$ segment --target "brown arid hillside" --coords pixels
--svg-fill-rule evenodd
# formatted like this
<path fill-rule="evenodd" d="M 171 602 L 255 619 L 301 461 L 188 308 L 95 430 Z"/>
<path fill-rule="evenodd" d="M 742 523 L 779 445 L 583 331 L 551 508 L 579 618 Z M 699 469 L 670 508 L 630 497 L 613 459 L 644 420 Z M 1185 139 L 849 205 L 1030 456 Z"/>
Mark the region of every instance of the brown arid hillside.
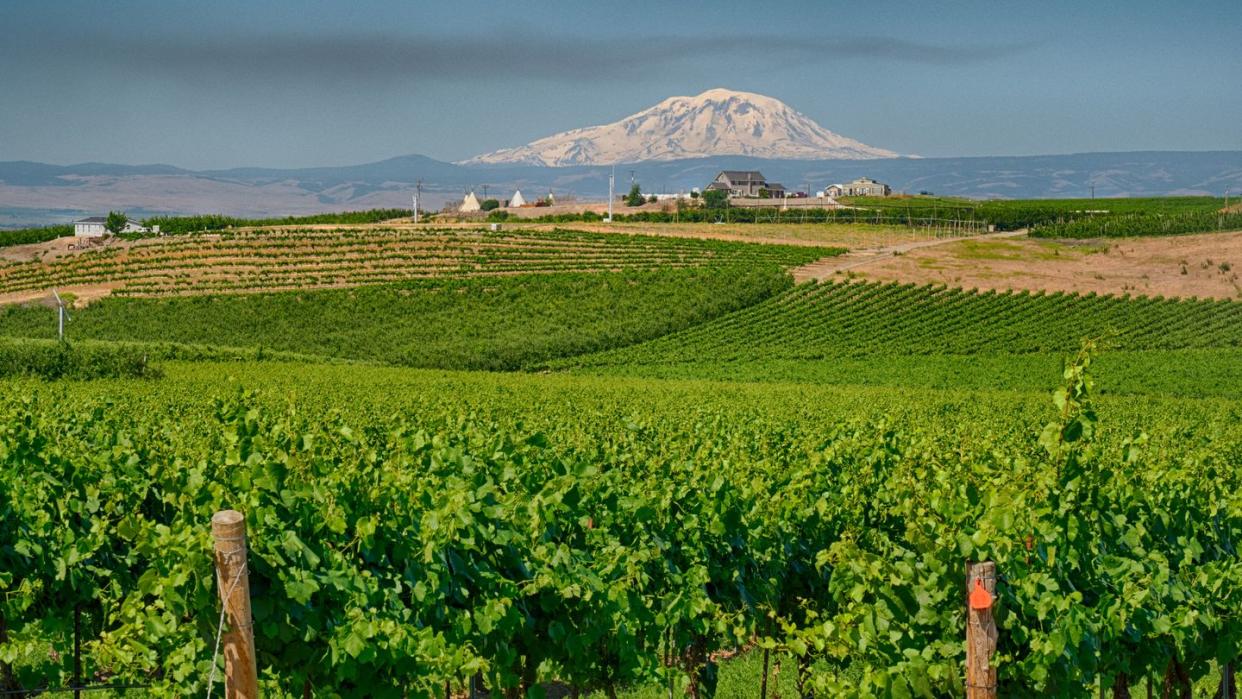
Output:
<path fill-rule="evenodd" d="M 944 285 L 985 290 L 1035 290 L 1175 297 L 1242 299 L 1242 231 L 1158 238 L 1135 238 L 1083 241 L 1057 241 L 1022 238 L 960 240 L 885 257 L 841 271 L 839 275 L 868 279 Z"/>

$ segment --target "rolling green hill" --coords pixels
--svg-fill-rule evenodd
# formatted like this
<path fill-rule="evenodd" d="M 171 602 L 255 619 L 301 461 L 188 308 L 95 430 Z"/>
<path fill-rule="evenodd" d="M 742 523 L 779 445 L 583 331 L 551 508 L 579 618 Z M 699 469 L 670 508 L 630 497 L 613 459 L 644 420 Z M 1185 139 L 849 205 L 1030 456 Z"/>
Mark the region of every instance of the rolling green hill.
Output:
<path fill-rule="evenodd" d="M 450 280 L 417 280 L 399 284 L 267 294 L 203 295 L 162 298 L 107 298 L 75 311 L 68 331 L 71 338 L 247 347 L 415 366 L 449 368 L 516 369 L 529 363 L 631 344 L 660 336 L 756 303 L 790 287 L 793 281 L 780 267 L 771 265 L 735 266 L 646 271 L 522 275 Z M 55 312 L 41 306 L 0 308 L 0 336 L 55 338 Z"/>

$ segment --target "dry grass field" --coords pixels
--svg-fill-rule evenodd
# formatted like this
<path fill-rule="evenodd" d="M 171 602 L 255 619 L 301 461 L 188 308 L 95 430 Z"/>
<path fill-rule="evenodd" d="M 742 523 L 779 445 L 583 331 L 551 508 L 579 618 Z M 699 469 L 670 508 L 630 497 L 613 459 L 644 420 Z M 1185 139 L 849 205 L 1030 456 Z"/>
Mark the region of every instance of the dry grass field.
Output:
<path fill-rule="evenodd" d="M 1242 299 L 1242 285 L 1239 274 L 1242 263 L 1242 231 L 1226 233 L 1154 238 L 1137 238 L 1090 241 L 1056 241 L 1021 238 L 964 240 L 918 249 L 850 269 L 842 274 L 873 280 L 944 284 L 965 288 L 1064 291 L 1155 296 Z"/>

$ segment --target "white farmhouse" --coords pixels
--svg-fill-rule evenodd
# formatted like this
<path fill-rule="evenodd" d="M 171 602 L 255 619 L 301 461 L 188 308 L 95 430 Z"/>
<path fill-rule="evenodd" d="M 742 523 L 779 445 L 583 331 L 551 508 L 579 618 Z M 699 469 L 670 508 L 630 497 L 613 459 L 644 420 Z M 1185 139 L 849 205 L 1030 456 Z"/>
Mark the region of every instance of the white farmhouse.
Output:
<path fill-rule="evenodd" d="M 835 198 L 845 196 L 861 196 L 884 197 L 891 195 L 891 186 L 866 177 L 860 177 L 848 183 L 829 185 L 825 190 L 825 194 L 829 197 Z"/>
<path fill-rule="evenodd" d="M 106 227 L 107 217 L 95 216 L 74 221 L 74 233 L 75 237 L 91 238 L 102 237 L 109 233 Z M 151 232 L 148 228 L 128 218 L 121 232 L 126 233 Z"/>

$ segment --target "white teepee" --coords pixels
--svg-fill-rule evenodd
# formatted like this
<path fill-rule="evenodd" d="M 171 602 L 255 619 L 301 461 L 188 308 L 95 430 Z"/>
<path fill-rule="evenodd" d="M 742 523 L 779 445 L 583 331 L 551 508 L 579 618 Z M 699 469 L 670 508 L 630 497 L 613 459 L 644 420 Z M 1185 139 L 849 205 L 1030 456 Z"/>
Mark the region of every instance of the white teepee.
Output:
<path fill-rule="evenodd" d="M 470 192 L 465 197 L 459 208 L 459 212 L 476 212 L 481 210 L 481 206 L 479 201 L 474 192 Z"/>
<path fill-rule="evenodd" d="M 520 190 L 516 190 L 513 196 L 510 200 L 508 206 L 513 208 L 525 206 L 526 202 L 521 193 Z"/>

